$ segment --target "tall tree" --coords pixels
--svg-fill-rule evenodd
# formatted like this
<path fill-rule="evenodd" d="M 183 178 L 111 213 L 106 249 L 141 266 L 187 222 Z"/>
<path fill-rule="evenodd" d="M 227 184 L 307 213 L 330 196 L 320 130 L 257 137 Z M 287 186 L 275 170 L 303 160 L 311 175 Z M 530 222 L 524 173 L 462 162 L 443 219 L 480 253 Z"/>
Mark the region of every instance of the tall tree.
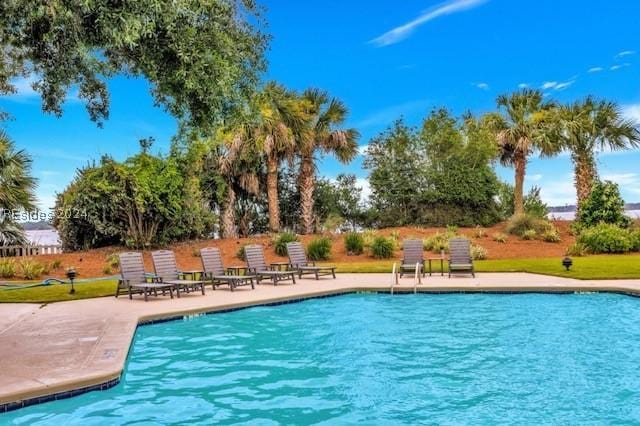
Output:
<path fill-rule="evenodd" d="M 569 151 L 574 165 L 577 206 L 581 206 L 589 196 L 598 177 L 596 163 L 596 155 L 598 150 L 621 150 L 633 148 L 640 146 L 640 134 L 637 123 L 624 118 L 619 108 L 615 103 L 603 100 L 598 101 L 589 96 L 583 100 L 577 101 L 571 104 L 561 106 L 557 111 L 556 118 L 556 136 L 560 142 L 562 148 Z"/>
<path fill-rule="evenodd" d="M 486 122 L 495 133 L 497 142 L 500 150 L 499 155 L 500 160 L 503 165 L 513 167 L 515 171 L 514 200 L 514 214 L 520 214 L 524 213 L 523 195 L 525 174 L 528 158 L 535 150 L 539 150 L 542 155 L 552 155 L 557 153 L 557 146 L 551 141 L 546 123 L 554 106 L 554 102 L 545 102 L 542 92 L 536 90 L 524 89 L 509 95 L 502 95 L 497 98 L 498 113 L 488 114 L 485 118 Z"/>
<path fill-rule="evenodd" d="M 308 115 L 301 101 L 295 94 L 277 83 L 269 82 L 256 97 L 255 103 L 258 113 L 257 121 L 251 131 L 252 137 L 256 145 L 264 152 L 266 163 L 266 176 L 269 222 L 269 231 L 278 233 L 280 229 L 280 218 L 278 194 L 278 175 L 281 162 L 287 159 L 292 160 L 297 150 L 297 141 L 307 140 Z"/>
<path fill-rule="evenodd" d="M 147 0 L 125 1 L 97 0 L 70 1 L 66 0 L 3 0 L 0 4 L 0 94 L 16 92 L 15 78 L 25 78 L 42 97 L 44 111 L 60 115 L 66 95 L 74 87 L 78 88 L 79 97 L 85 102 L 90 118 L 99 124 L 109 116 L 109 97 L 105 79 L 119 73 L 148 78 L 155 101 L 182 121 L 197 127 L 208 126 L 246 100 L 257 82 L 259 73 L 264 67 L 264 52 L 268 39 L 255 27 L 263 22 L 254 0 Z"/>
<path fill-rule="evenodd" d="M 22 227 L 13 220 L 13 212 L 17 210 L 29 210 L 35 207 L 35 192 L 36 180 L 30 174 L 32 160 L 24 150 L 16 150 L 14 144 L 5 133 L 0 131 L 0 245 L 25 244 L 27 241 Z"/>
<path fill-rule="evenodd" d="M 341 163 L 347 163 L 355 157 L 358 148 L 357 141 L 359 134 L 355 129 L 344 129 L 339 127 L 344 123 L 348 113 L 347 107 L 337 98 L 330 98 L 326 92 L 316 89 L 308 89 L 303 93 L 302 98 L 305 102 L 310 114 L 310 131 L 307 138 L 301 140 L 299 151 L 300 159 L 299 184 L 300 192 L 302 230 L 307 234 L 313 232 L 314 214 L 314 200 L 313 196 L 315 188 L 316 178 L 315 156 L 318 151 L 334 155 Z"/>

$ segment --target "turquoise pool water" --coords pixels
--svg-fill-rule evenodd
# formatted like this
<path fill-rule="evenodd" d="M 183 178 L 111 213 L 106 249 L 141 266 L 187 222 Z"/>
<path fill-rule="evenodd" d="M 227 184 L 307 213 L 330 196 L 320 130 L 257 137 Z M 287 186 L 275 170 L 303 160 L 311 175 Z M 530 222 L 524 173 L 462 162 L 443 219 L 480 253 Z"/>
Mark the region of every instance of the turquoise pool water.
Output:
<path fill-rule="evenodd" d="M 358 294 L 272 307 L 263 307 L 139 327 L 122 382 L 110 390 L 85 394 L 71 399 L 48 403 L 0 415 L 0 424 L 63 425 L 266 424 L 614 424 L 640 422 L 640 300 L 620 295 L 395 295 Z"/>

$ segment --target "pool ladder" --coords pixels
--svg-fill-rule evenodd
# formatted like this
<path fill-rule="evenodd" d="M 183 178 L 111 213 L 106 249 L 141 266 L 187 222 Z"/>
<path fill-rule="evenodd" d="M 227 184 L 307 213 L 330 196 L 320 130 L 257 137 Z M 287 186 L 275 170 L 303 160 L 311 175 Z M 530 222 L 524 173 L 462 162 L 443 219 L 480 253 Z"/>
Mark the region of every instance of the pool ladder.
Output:
<path fill-rule="evenodd" d="M 414 294 L 418 293 L 417 292 L 417 286 L 422 284 L 422 264 L 418 262 L 416 264 L 414 278 Z M 393 296 L 394 292 L 394 288 L 399 285 L 399 274 L 397 269 L 397 265 L 395 262 L 393 265 L 391 279 L 390 292 Z"/>

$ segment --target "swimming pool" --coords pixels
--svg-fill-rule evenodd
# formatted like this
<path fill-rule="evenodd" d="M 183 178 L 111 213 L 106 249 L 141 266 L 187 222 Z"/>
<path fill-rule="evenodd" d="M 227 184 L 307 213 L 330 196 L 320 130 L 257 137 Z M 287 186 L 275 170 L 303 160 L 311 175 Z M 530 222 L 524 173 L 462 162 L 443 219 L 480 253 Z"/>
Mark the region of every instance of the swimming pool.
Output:
<path fill-rule="evenodd" d="M 108 390 L 38 405 L 0 415 L 0 424 L 114 425 L 119 424 L 229 424 L 233 423 L 268 424 L 417 424 L 574 424 L 640 421 L 640 379 L 637 372 L 640 359 L 640 299 L 611 294 L 558 295 L 538 294 L 510 295 L 402 295 L 354 294 L 273 307 L 263 307 L 139 327 L 121 383 Z"/>

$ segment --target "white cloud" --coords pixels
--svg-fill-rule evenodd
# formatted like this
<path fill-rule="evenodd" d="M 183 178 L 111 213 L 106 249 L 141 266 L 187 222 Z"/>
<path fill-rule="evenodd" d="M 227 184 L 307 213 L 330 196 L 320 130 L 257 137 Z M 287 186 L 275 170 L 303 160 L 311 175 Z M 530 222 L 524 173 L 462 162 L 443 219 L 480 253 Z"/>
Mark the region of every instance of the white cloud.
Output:
<path fill-rule="evenodd" d="M 622 111 L 623 115 L 626 119 L 636 121 L 634 122 L 640 123 L 640 103 L 638 104 L 633 104 L 625 105 L 622 107 Z"/>
<path fill-rule="evenodd" d="M 367 178 L 357 178 L 356 180 L 356 184 L 357 186 L 362 188 L 361 197 L 361 201 L 365 203 L 367 203 L 368 202 L 371 195 L 371 188 L 369 182 Z"/>
<path fill-rule="evenodd" d="M 604 68 L 600 67 L 590 67 L 587 72 L 590 73 L 595 73 L 600 72 L 604 70 Z"/>
<path fill-rule="evenodd" d="M 532 174 L 534 175 L 529 175 L 528 174 L 527 179 L 535 182 L 540 181 L 543 177 L 543 175 L 541 174 Z"/>
<path fill-rule="evenodd" d="M 568 173 L 568 174 L 555 178 L 553 184 L 541 184 L 541 199 L 550 206 L 559 206 L 575 204 L 576 200 L 576 194 L 574 184 L 574 177 L 573 173 Z"/>
<path fill-rule="evenodd" d="M 484 90 L 489 90 L 489 86 L 487 83 L 483 82 L 479 82 L 477 83 L 473 83 L 473 85 L 479 89 Z"/>
<path fill-rule="evenodd" d="M 625 67 L 628 67 L 632 64 L 628 63 L 625 63 L 621 64 L 617 64 L 610 67 L 611 72 L 612 71 L 615 71 Z"/>
<path fill-rule="evenodd" d="M 519 85 L 518 83 L 518 88 L 523 89 L 530 87 L 528 83 L 520 83 Z"/>
<path fill-rule="evenodd" d="M 628 56 L 635 55 L 636 53 L 635 51 L 631 50 L 620 51 L 616 56 L 616 58 L 622 58 Z"/>
<path fill-rule="evenodd" d="M 397 27 L 369 41 L 378 47 L 383 47 L 397 43 L 408 37 L 412 33 L 414 29 L 438 17 L 456 13 L 471 9 L 480 6 L 489 0 L 451 0 L 437 5 L 432 8 L 425 11 L 419 16 L 413 20 L 407 23 Z"/>
<path fill-rule="evenodd" d="M 542 89 L 544 90 L 551 89 L 555 88 L 558 84 L 558 82 L 556 81 L 545 81 L 541 86 Z"/>
<path fill-rule="evenodd" d="M 613 173 L 602 176 L 603 180 L 609 180 L 619 184 L 620 186 L 626 185 L 630 185 L 639 183 L 639 175 L 635 173 Z"/>
<path fill-rule="evenodd" d="M 60 172 L 49 170 L 42 170 L 41 172 L 40 170 L 40 175 L 42 175 L 44 177 L 48 177 L 60 175 Z"/>
<path fill-rule="evenodd" d="M 358 148 L 358 154 L 362 156 L 366 155 L 369 147 L 369 145 L 367 144 L 363 145 L 360 145 Z"/>
<path fill-rule="evenodd" d="M 544 90 L 548 90 L 550 89 L 558 91 L 563 90 L 569 87 L 575 82 L 575 78 L 562 82 L 554 81 L 545 81 L 540 87 Z"/>
<path fill-rule="evenodd" d="M 554 89 L 557 90 L 563 90 L 569 87 L 576 81 L 573 80 L 569 80 L 571 81 L 568 81 L 560 83 L 557 84 Z"/>

